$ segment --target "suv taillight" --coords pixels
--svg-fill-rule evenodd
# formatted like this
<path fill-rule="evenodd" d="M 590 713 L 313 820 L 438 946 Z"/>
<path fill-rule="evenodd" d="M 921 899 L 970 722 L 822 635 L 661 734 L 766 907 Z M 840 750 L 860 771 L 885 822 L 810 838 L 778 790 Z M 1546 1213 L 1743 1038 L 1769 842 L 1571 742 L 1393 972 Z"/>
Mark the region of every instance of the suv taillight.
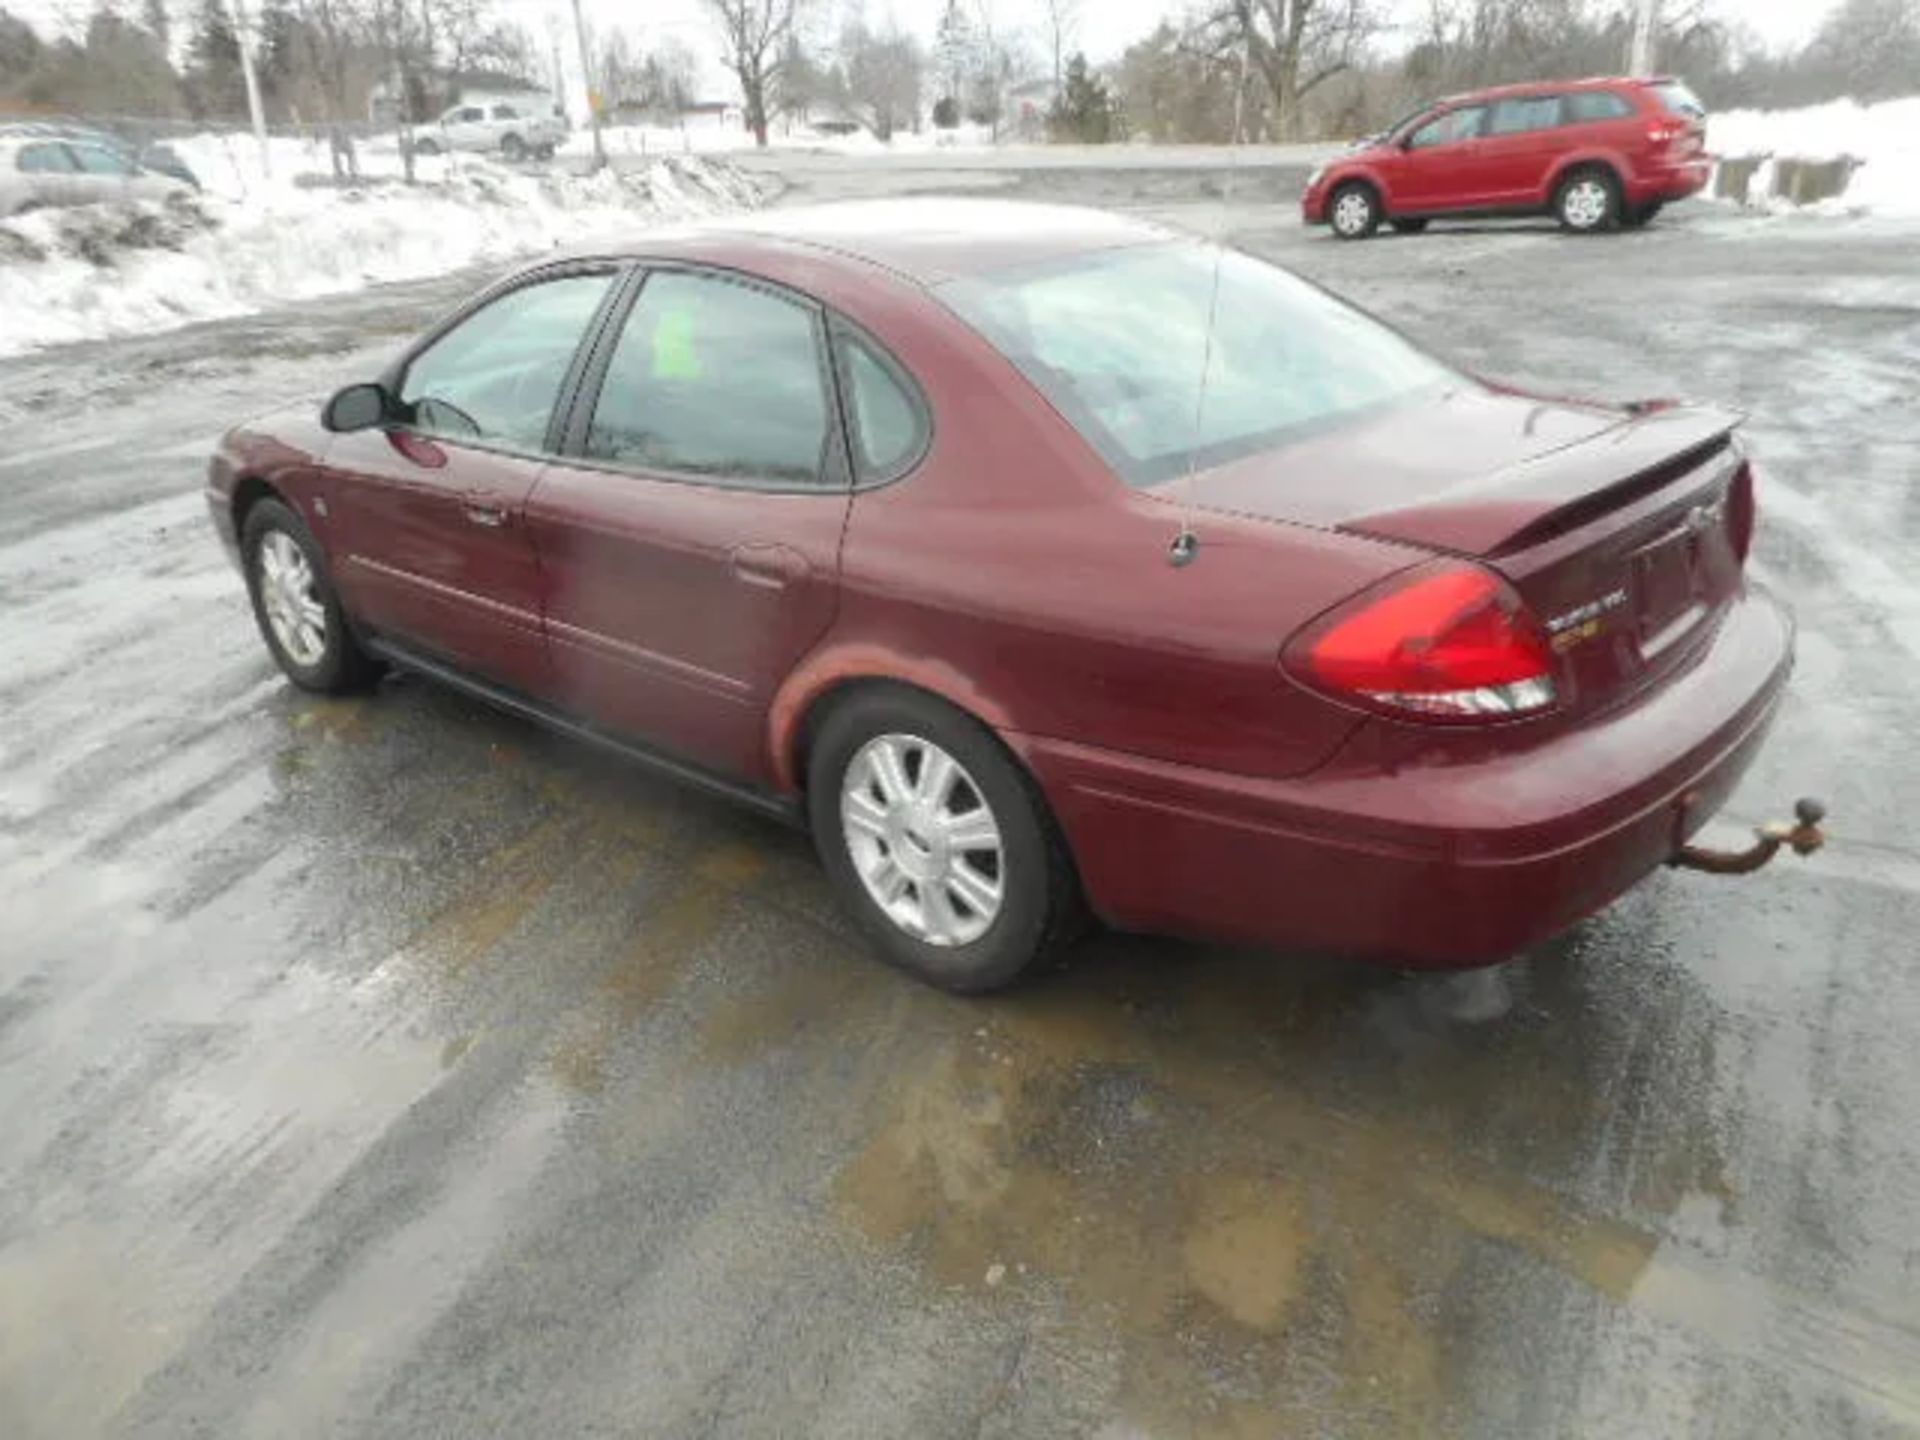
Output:
<path fill-rule="evenodd" d="M 1543 629 L 1510 585 L 1486 568 L 1449 560 L 1406 571 L 1309 625 L 1285 646 L 1281 663 L 1297 680 L 1331 696 L 1403 718 L 1459 722 L 1485 722 L 1531 715 L 1551 707 L 1557 699 L 1551 646 Z"/>

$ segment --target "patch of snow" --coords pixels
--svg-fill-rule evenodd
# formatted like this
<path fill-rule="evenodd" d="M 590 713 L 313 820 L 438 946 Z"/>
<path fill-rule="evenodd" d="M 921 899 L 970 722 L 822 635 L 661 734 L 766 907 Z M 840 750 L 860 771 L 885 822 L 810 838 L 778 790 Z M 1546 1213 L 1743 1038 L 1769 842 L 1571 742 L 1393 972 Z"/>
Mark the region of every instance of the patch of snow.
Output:
<path fill-rule="evenodd" d="M 1809 212 L 1840 215 L 1866 213 L 1888 216 L 1920 216 L 1920 96 L 1863 106 L 1849 99 L 1794 110 L 1774 111 L 1741 110 L 1711 115 L 1708 124 L 1708 150 L 1721 160 L 1765 157 L 1749 188 L 1754 203 L 1775 208 L 1794 208 L 1771 194 L 1774 164 L 1784 160 L 1822 161 L 1850 158 L 1860 162 L 1841 195 L 1803 208 Z"/>
<path fill-rule="evenodd" d="M 635 228 L 750 207 L 760 199 L 754 182 L 723 162 L 678 156 L 589 176 L 512 170 L 467 155 L 420 162 L 418 186 L 397 183 L 401 158 L 359 150 L 365 184 L 339 189 L 326 182 L 326 149 L 275 138 L 270 173 L 262 171 L 252 138 L 196 137 L 175 147 L 201 177 L 206 193 L 192 200 L 41 210 L 0 223 L 0 356 L 60 343 L 164 330 L 201 320 L 252 313 L 281 303 L 511 259 Z"/>

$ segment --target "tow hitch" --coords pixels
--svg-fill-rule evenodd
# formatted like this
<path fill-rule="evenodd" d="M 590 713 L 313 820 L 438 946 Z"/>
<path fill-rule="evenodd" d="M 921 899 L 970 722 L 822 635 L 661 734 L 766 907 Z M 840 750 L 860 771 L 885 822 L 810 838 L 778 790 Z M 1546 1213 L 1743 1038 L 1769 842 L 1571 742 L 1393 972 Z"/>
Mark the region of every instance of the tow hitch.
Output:
<path fill-rule="evenodd" d="M 1826 814 L 1825 806 L 1817 799 L 1801 798 L 1794 804 L 1796 823 L 1772 822 L 1755 828 L 1756 843 L 1744 851 L 1723 851 L 1681 843 L 1668 861 L 1669 865 L 1723 875 L 1745 874 L 1756 871 L 1767 864 L 1784 844 L 1803 857 L 1820 849 L 1826 840 L 1820 825 Z M 1684 826 L 1689 805 L 1684 801 L 1680 811 L 1680 824 Z"/>

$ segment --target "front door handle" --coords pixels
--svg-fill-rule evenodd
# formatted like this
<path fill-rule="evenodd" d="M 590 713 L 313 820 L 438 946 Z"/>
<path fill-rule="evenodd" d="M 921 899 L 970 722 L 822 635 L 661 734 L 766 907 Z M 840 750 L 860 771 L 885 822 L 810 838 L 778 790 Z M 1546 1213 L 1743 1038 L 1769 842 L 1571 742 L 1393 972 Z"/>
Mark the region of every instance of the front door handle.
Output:
<path fill-rule="evenodd" d="M 505 507 L 484 494 L 477 494 L 462 501 L 463 512 L 470 523 L 488 528 L 499 528 L 505 525 L 507 518 L 507 511 Z"/>

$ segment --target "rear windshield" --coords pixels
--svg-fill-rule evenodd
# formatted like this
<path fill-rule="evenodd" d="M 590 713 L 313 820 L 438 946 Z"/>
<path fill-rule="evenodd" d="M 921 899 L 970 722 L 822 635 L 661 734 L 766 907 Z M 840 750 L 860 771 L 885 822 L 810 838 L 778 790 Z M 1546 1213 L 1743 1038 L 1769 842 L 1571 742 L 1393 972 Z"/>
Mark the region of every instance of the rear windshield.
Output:
<path fill-rule="evenodd" d="M 1210 467 L 1346 423 L 1462 378 L 1387 327 L 1285 271 L 1237 252 L 1188 241 L 1096 253 L 949 282 L 939 292 L 955 311 L 1013 361 L 1130 486 L 1151 486 L 1194 468 Z"/>
<path fill-rule="evenodd" d="M 1685 83 L 1677 80 L 1655 82 L 1650 88 L 1669 112 L 1695 118 L 1704 118 L 1707 112 L 1703 103 Z"/>

